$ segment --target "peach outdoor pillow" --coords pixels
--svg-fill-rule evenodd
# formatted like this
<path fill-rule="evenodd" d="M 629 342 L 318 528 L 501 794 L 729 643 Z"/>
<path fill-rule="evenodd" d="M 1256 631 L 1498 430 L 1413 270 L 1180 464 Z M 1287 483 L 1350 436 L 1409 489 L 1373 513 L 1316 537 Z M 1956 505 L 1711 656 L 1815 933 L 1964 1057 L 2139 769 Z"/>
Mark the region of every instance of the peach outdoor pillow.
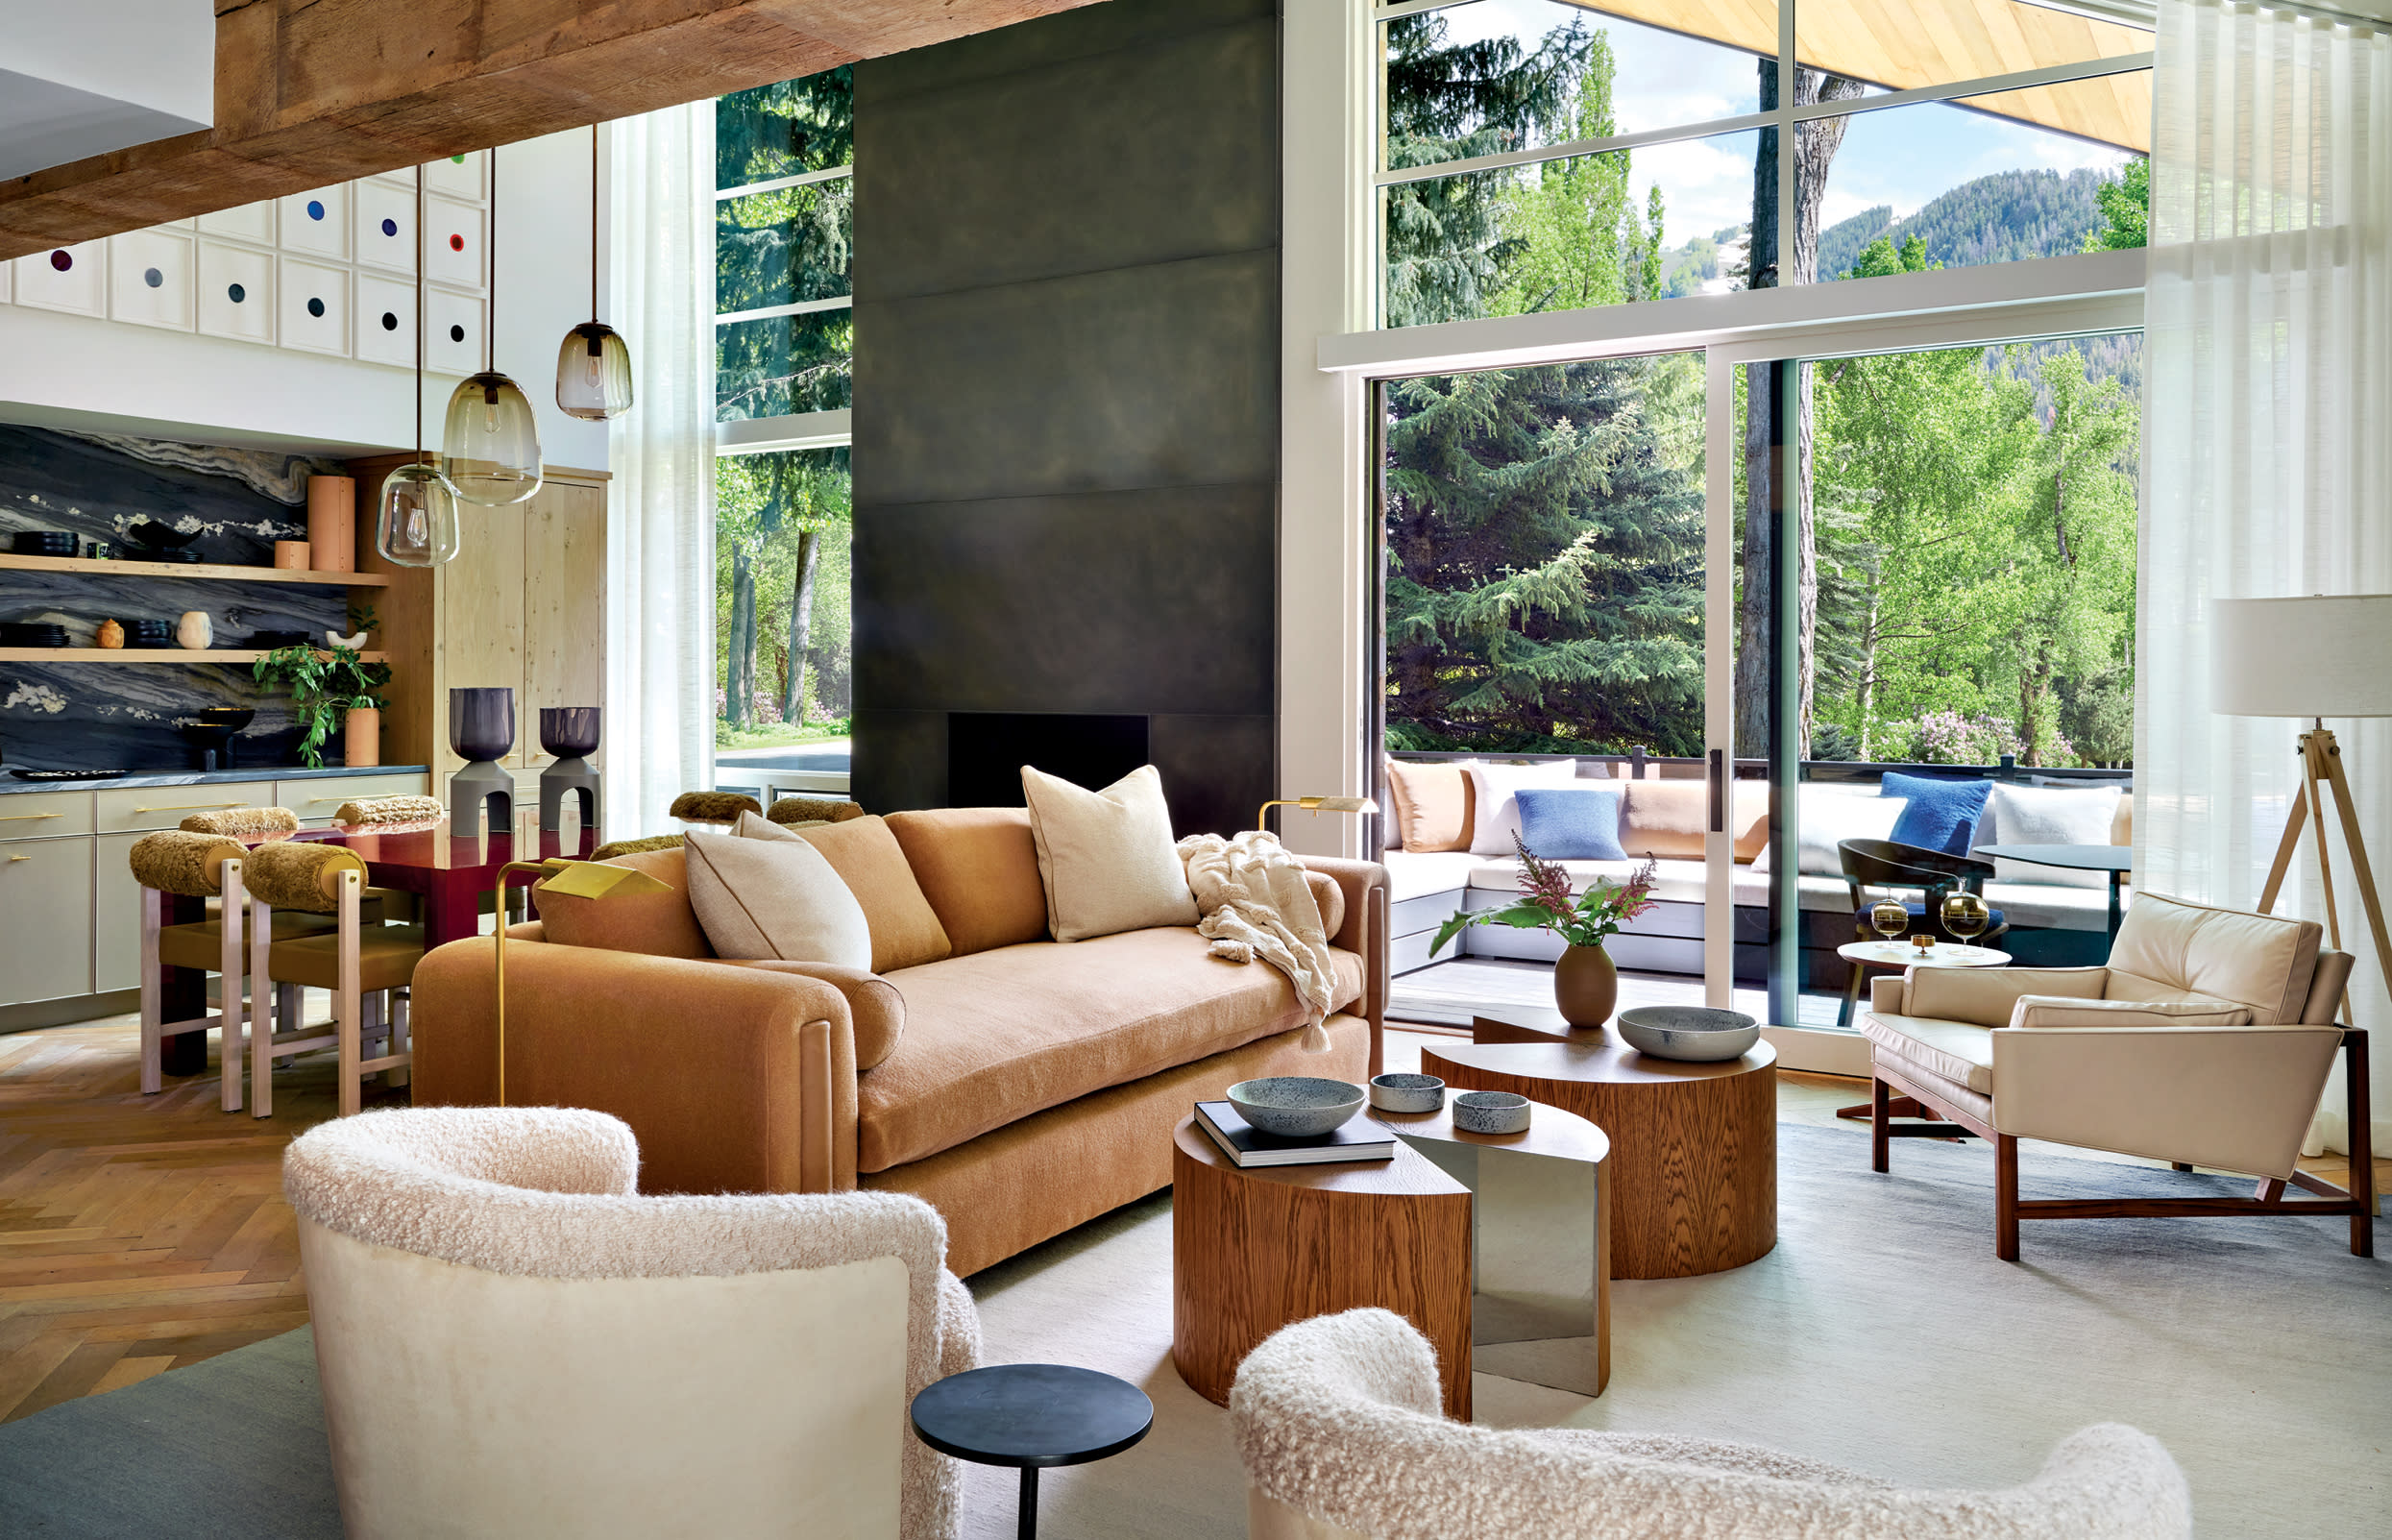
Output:
<path fill-rule="evenodd" d="M 1402 848 L 1413 851 L 1468 851 L 1472 838 L 1473 788 L 1470 776 L 1461 763 L 1421 763 L 1388 760 L 1385 767 L 1388 791 Z"/>

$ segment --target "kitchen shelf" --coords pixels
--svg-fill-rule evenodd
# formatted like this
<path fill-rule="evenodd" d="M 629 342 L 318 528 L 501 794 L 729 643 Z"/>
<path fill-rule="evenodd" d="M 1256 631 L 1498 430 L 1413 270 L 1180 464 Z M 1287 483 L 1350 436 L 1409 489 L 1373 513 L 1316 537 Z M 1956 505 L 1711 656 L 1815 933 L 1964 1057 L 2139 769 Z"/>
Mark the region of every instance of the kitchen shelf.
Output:
<path fill-rule="evenodd" d="M 391 581 L 387 574 L 367 573 L 339 573 L 219 564 L 175 563 L 40 556 L 0 551 L 0 571 L 14 570 L 61 572 L 110 575 L 147 576 L 355 587 L 387 587 Z"/>
<path fill-rule="evenodd" d="M 0 662 L 161 664 L 250 664 L 268 655 L 267 649 L 194 648 L 0 648 Z M 362 651 L 359 658 L 368 663 L 387 662 L 386 651 Z M 319 655 L 330 655 L 319 648 Z"/>

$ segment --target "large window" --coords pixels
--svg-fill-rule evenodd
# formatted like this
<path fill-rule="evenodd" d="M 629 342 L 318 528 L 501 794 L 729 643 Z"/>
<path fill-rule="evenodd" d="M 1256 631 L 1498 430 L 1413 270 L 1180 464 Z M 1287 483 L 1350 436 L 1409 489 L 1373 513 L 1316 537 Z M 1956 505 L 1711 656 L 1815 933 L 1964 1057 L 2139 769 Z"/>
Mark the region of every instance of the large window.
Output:
<path fill-rule="evenodd" d="M 1882 236 L 1935 266 L 1981 265 L 2140 242 L 2151 111 L 2149 30 L 2114 18 L 2130 7 L 2103 0 L 2099 15 L 2018 0 L 1908 0 L 1892 13 L 1865 0 L 1788 0 L 1692 9 L 1656 0 L 1474 0 L 1416 3 L 1380 7 L 1379 292 L 1382 325 L 1399 327 L 1867 276 L 1862 254 Z"/>
<path fill-rule="evenodd" d="M 851 702 L 849 539 L 852 524 L 846 417 L 852 395 L 853 151 L 852 69 L 843 67 L 723 97 L 717 103 L 716 307 L 718 421 L 727 426 L 717 463 L 717 744 L 724 755 L 720 784 L 740 785 L 739 768 L 842 770 Z"/>

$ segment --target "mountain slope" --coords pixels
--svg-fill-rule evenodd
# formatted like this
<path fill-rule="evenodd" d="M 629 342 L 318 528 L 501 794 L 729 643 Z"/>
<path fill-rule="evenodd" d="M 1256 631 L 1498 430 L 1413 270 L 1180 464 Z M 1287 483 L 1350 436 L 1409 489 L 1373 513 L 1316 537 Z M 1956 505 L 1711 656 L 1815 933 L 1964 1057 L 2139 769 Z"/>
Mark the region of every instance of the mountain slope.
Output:
<path fill-rule="evenodd" d="M 2042 170 L 2006 171 L 1978 178 L 1935 198 L 1906 218 L 1896 220 L 1883 205 L 1843 221 L 1820 233 L 1820 274 L 1842 276 L 1856 264 L 1863 250 L 1880 236 L 1891 235 L 1897 248 L 1915 234 L 1924 242 L 1929 259 L 1946 266 L 1972 266 L 2077 252 L 2087 234 L 2105 224 L 2094 193 L 2114 176 L 2086 168 L 2065 175 Z"/>

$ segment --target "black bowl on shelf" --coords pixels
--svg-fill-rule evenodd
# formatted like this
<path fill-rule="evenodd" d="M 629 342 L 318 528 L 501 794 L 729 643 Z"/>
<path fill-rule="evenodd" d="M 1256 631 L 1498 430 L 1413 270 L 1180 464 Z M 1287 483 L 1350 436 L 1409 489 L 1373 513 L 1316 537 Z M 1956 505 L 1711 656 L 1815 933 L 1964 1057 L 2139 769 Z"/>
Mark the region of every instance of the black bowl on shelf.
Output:
<path fill-rule="evenodd" d="M 221 770 L 234 768 L 231 747 L 232 739 L 254 720 L 256 713 L 252 708 L 211 708 L 176 722 L 177 730 L 201 752 L 203 770 Z"/>
<path fill-rule="evenodd" d="M 0 647 L 59 648 L 68 646 L 67 634 L 63 625 L 53 623 L 0 623 Z"/>
<path fill-rule="evenodd" d="M 137 548 L 146 552 L 178 552 L 198 539 L 201 531 L 183 532 L 155 520 L 145 519 L 126 528 L 125 539 L 129 546 Z M 145 559 L 179 559 L 172 556 L 145 556 Z"/>
<path fill-rule="evenodd" d="M 311 633 L 304 630 L 261 630 L 252 633 L 247 642 L 248 648 L 269 650 L 289 647 L 303 647 L 310 644 Z"/>
<path fill-rule="evenodd" d="M 71 532 L 54 531 L 15 531 L 11 539 L 13 553 L 53 557 L 73 557 L 79 553 L 79 538 Z"/>

